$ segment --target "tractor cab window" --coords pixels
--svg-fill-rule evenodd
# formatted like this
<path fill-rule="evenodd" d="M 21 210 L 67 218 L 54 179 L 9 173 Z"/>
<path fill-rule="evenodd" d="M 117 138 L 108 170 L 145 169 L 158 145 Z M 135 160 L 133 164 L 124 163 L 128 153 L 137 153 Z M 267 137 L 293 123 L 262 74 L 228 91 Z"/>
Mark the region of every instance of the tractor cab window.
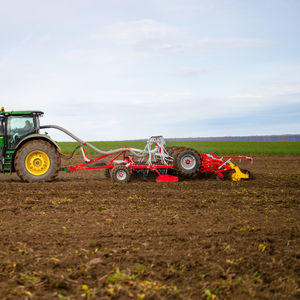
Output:
<path fill-rule="evenodd" d="M 18 142 L 21 138 L 34 131 L 34 122 L 33 117 L 29 116 L 9 116 L 7 122 L 7 129 L 8 143 L 8 147 L 13 148 Z"/>

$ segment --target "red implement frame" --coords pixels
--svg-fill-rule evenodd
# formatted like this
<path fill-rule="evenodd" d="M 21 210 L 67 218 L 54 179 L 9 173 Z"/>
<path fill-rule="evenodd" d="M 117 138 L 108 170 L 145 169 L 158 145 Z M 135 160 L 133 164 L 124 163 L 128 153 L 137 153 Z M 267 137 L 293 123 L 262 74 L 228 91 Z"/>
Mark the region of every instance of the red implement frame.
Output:
<path fill-rule="evenodd" d="M 157 164 L 153 165 L 143 164 L 136 164 L 130 154 L 129 149 L 131 148 L 124 147 L 122 151 L 112 158 L 107 165 L 93 166 L 91 165 L 113 154 L 107 154 L 81 164 L 74 166 L 68 166 L 67 169 L 68 172 L 73 172 L 82 170 L 101 169 L 110 169 L 114 168 L 116 161 L 118 165 L 122 165 L 126 166 L 130 170 L 143 169 L 156 172 L 159 176 L 157 181 L 179 181 L 173 176 L 167 175 L 163 175 L 158 171 L 161 169 L 173 169 L 174 165 Z M 199 172 L 204 173 L 212 173 L 218 176 L 223 179 L 224 177 L 224 172 L 232 169 L 230 163 L 232 159 L 245 159 L 249 161 L 253 160 L 252 156 L 219 156 L 216 154 L 208 154 L 202 153 L 200 154 L 202 162 Z M 86 159 L 86 152 L 84 146 L 82 146 L 82 150 Z M 120 162 L 116 159 L 123 155 L 123 160 Z"/>
<path fill-rule="evenodd" d="M 203 173 L 213 173 L 223 179 L 225 177 L 224 176 L 223 172 L 227 171 L 232 169 L 232 168 L 229 163 L 230 163 L 232 159 L 245 159 L 252 162 L 253 159 L 251 155 L 249 157 L 247 156 L 219 156 L 215 153 L 211 155 L 209 154 L 200 154 L 202 159 L 202 165 L 199 171 Z"/>
<path fill-rule="evenodd" d="M 175 167 L 172 165 L 163 165 L 165 164 L 157 165 L 146 165 L 148 164 L 140 165 L 136 165 L 134 161 L 133 160 L 131 155 L 128 155 L 129 151 L 129 148 L 125 147 L 124 146 L 124 150 L 119 153 L 109 161 L 108 165 L 98 166 L 90 166 L 100 160 L 112 155 L 113 154 L 109 154 L 103 155 L 99 157 L 79 165 L 73 166 L 69 166 L 67 167 L 69 172 L 73 172 L 82 170 L 101 169 L 111 169 L 115 166 L 114 163 L 117 159 L 118 158 L 123 155 L 123 159 L 121 165 L 125 165 L 129 170 L 138 169 L 147 169 L 151 171 L 155 171 L 160 177 L 162 175 L 161 174 L 158 169 L 171 169 Z M 86 152 L 84 147 L 82 147 L 83 151 L 86 157 Z"/>

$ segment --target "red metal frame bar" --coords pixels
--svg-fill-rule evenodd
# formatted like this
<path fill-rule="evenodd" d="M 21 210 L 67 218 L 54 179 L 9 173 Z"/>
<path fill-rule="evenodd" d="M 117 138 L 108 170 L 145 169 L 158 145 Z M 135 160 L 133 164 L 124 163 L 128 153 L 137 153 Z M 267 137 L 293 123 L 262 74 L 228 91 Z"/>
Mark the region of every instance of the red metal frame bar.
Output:
<path fill-rule="evenodd" d="M 151 171 L 155 171 L 160 177 L 159 169 L 173 169 L 175 165 L 145 165 L 136 165 L 133 160 L 131 155 L 127 155 L 130 148 L 124 147 L 122 151 L 115 156 L 109 161 L 108 165 L 100 166 L 88 166 L 94 163 L 113 154 L 109 154 L 103 155 L 85 163 L 74 166 L 69 166 L 68 168 L 70 172 L 82 170 L 101 169 L 112 169 L 114 166 L 114 161 L 123 154 L 123 165 L 127 166 L 130 170 L 135 169 L 148 169 Z M 249 161 L 253 160 L 252 156 L 219 156 L 215 153 L 211 155 L 203 153 L 200 155 L 202 159 L 202 165 L 198 172 L 205 173 L 213 173 L 223 178 L 224 176 L 223 172 L 227 171 L 232 169 L 229 163 L 233 159 L 245 159 Z M 86 151 L 83 145 L 83 151 L 86 157 Z"/>
<path fill-rule="evenodd" d="M 221 178 L 225 178 L 223 172 L 227 171 L 232 169 L 229 163 L 232 159 L 245 159 L 249 161 L 252 161 L 253 159 L 251 155 L 249 157 L 247 156 L 218 156 L 218 155 L 214 153 L 213 155 L 204 154 L 200 154 L 202 159 L 202 165 L 199 171 L 203 173 L 207 173 L 208 172 L 213 173 L 221 177 Z"/>
<path fill-rule="evenodd" d="M 122 151 L 114 157 L 109 161 L 108 165 L 104 166 L 88 166 L 102 159 L 112 155 L 113 154 L 109 154 L 103 155 L 92 160 L 88 162 L 74 166 L 68 166 L 69 171 L 72 172 L 83 170 L 104 169 L 111 169 L 114 167 L 113 162 L 119 157 L 123 154 L 123 159 L 126 163 L 126 165 L 129 164 L 129 169 L 148 169 L 152 171 L 154 171 L 158 173 L 158 175 L 161 175 L 157 169 L 171 169 L 175 167 L 172 165 L 154 165 L 156 166 L 150 165 L 135 165 L 133 160 L 131 156 L 129 155 L 125 155 L 128 153 L 129 149 L 130 148 L 124 147 L 124 150 Z M 84 153 L 86 156 L 86 152 L 84 147 L 82 147 Z"/>

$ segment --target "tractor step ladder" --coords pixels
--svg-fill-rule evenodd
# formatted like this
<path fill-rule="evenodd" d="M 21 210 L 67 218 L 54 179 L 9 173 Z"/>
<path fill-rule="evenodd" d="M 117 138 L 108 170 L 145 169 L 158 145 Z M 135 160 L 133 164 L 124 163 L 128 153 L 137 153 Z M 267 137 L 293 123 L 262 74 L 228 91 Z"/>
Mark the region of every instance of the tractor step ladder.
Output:
<path fill-rule="evenodd" d="M 13 150 L 7 150 L 5 154 L 3 166 L 3 171 L 6 172 L 11 172 L 12 170 L 12 162 L 13 162 L 12 158 L 15 151 Z"/>

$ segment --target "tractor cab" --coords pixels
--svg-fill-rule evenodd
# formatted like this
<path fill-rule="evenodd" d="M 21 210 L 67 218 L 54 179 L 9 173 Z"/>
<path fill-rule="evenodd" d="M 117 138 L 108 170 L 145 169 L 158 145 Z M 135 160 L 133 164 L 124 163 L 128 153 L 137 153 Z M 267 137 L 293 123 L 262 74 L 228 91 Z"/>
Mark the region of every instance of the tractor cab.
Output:
<path fill-rule="evenodd" d="M 0 111 L 0 172 L 10 172 L 14 171 L 14 159 L 16 152 L 23 143 L 23 141 L 29 140 L 31 137 L 39 135 L 40 124 L 39 121 L 39 117 L 43 115 L 43 112 L 39 111 L 5 111 L 3 106 Z"/>
<path fill-rule="evenodd" d="M 14 111 L 6 112 L 3 107 L 0 112 L 0 147 L 4 147 L 8 149 L 15 149 L 19 142 L 25 137 L 31 134 L 39 133 L 39 129 L 40 125 L 39 121 L 39 117 L 43 115 L 43 112 L 39 111 Z"/>

